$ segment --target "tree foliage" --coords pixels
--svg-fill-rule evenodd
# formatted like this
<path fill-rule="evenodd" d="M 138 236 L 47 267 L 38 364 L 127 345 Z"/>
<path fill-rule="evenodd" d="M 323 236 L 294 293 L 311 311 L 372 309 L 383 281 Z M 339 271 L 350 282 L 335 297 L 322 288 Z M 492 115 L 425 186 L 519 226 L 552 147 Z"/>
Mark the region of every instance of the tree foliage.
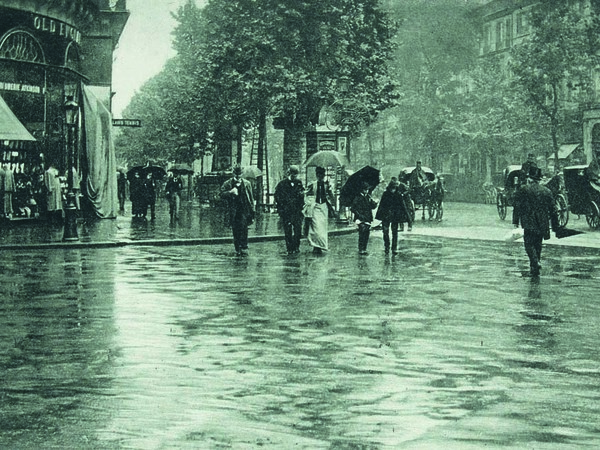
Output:
<path fill-rule="evenodd" d="M 582 10 L 574 7 L 568 2 L 554 2 L 550 4 L 542 3 L 532 13 L 531 22 L 534 28 L 531 36 L 521 45 L 513 47 L 511 68 L 516 81 L 524 88 L 526 102 L 539 111 L 548 123 L 552 142 L 552 147 L 555 159 L 555 166 L 558 167 L 558 157 L 560 128 L 570 111 L 592 98 L 592 74 L 599 61 L 596 54 L 597 40 L 594 30 L 594 14 L 592 10 Z"/>

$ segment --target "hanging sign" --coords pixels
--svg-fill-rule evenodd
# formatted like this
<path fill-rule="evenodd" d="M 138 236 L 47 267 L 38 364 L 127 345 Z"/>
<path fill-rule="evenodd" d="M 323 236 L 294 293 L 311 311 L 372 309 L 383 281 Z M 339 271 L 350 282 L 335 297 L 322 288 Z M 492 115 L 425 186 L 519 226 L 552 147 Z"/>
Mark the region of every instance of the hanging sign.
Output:
<path fill-rule="evenodd" d="M 112 121 L 112 125 L 116 127 L 141 127 L 141 120 L 137 119 L 113 119 Z"/>

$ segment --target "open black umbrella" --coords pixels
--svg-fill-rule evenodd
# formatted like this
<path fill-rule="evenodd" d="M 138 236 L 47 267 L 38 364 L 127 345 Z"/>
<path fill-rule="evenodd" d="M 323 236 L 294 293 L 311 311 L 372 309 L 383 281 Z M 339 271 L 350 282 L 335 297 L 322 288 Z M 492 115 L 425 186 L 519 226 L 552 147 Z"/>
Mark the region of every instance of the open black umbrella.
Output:
<path fill-rule="evenodd" d="M 194 171 L 189 165 L 181 164 L 176 164 L 171 167 L 166 171 L 171 172 L 175 175 L 189 175 L 194 173 Z"/>
<path fill-rule="evenodd" d="M 365 166 L 348 177 L 347 181 L 342 187 L 340 191 L 340 204 L 343 206 L 351 206 L 354 199 L 362 190 L 363 184 L 366 183 L 370 186 L 370 190 L 374 189 L 380 182 L 380 171 L 370 166 Z"/>
<path fill-rule="evenodd" d="M 572 229 L 570 229 L 563 227 L 559 227 L 555 233 L 556 237 L 559 239 L 576 235 L 583 234 L 585 232 Z"/>
<path fill-rule="evenodd" d="M 149 165 L 144 166 L 136 166 L 131 168 L 127 173 L 127 178 L 130 182 L 134 177 L 134 173 L 138 172 L 142 178 L 146 178 L 147 175 L 150 171 L 152 174 L 154 179 L 159 180 L 163 179 L 166 175 L 166 171 L 162 167 Z"/>

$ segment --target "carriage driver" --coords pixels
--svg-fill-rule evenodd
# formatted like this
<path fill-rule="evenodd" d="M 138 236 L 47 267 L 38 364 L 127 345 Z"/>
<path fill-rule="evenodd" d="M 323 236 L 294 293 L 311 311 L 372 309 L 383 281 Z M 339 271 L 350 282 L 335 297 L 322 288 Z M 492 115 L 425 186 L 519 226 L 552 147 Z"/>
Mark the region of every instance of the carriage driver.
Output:
<path fill-rule="evenodd" d="M 413 188 L 422 186 L 426 183 L 427 179 L 426 175 L 422 168 L 422 164 L 420 160 L 416 161 L 416 166 L 410 174 L 409 179 L 409 185 Z"/>

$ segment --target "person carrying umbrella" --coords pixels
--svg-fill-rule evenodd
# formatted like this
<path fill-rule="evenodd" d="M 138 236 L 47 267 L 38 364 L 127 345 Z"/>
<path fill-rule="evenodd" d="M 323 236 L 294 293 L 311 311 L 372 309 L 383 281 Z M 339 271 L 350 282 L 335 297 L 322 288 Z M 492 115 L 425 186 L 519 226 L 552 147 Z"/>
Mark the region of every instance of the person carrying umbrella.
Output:
<path fill-rule="evenodd" d="M 134 218 L 140 218 L 145 215 L 144 198 L 144 182 L 139 171 L 135 171 L 131 179 L 130 184 L 130 198 L 132 210 L 132 214 Z"/>
<path fill-rule="evenodd" d="M 371 197 L 369 192 L 371 187 L 367 182 L 363 182 L 362 186 L 361 193 L 354 198 L 351 207 L 351 212 L 354 214 L 355 220 L 358 226 L 358 246 L 359 254 L 363 255 L 367 255 L 367 247 L 370 235 L 370 230 L 373 219 L 373 209 L 378 205 Z"/>
<path fill-rule="evenodd" d="M 308 240 L 313 249 L 313 253 L 322 253 L 323 250 L 328 250 L 328 223 L 329 211 L 333 209 L 333 196 L 329 182 L 325 179 L 326 171 L 324 167 L 316 167 L 315 172 L 317 180 L 309 185 L 307 190 L 305 199 L 304 216 L 311 219 L 308 232 Z"/>
<path fill-rule="evenodd" d="M 298 179 L 299 167 L 295 165 L 291 165 L 288 170 L 288 176 L 277 184 L 274 195 L 276 206 L 282 222 L 288 255 L 299 252 L 303 218 L 302 212 L 304 204 L 304 189 L 301 180 Z"/>
<path fill-rule="evenodd" d="M 242 167 L 236 165 L 233 169 L 233 177 L 225 182 L 221 187 L 221 197 L 227 201 L 227 211 L 226 220 L 227 226 L 232 228 L 234 247 L 238 256 L 248 256 L 248 227 L 253 223 L 255 214 L 255 209 L 251 183 L 249 181 L 242 178 Z"/>
<path fill-rule="evenodd" d="M 397 255 L 398 231 L 404 231 L 404 223 L 411 225 L 411 217 L 406 205 L 404 195 L 408 190 L 408 186 L 400 182 L 393 176 L 381 198 L 375 218 L 382 222 L 384 250 L 387 255 L 390 250 L 390 227 L 392 236 L 391 243 L 392 254 Z"/>

